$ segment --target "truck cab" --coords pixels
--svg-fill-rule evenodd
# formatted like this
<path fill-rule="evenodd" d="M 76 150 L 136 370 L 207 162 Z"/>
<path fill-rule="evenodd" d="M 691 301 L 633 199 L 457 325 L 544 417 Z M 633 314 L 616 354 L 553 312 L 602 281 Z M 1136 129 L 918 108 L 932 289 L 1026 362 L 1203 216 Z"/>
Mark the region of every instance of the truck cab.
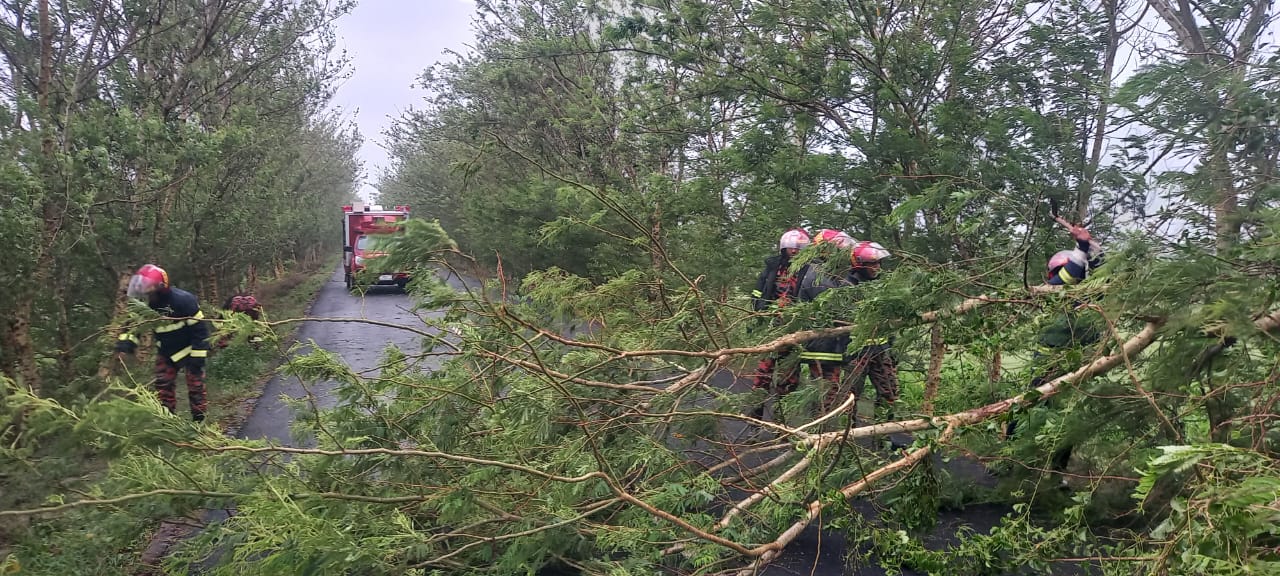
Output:
<path fill-rule="evenodd" d="M 344 276 L 348 291 L 358 284 L 396 286 L 404 289 L 411 277 L 407 272 L 380 271 L 376 277 L 366 278 L 361 273 L 368 269 L 372 261 L 386 255 L 382 242 L 398 234 L 409 213 L 409 206 L 394 206 L 390 210 L 376 205 L 354 206 L 343 206 Z"/>

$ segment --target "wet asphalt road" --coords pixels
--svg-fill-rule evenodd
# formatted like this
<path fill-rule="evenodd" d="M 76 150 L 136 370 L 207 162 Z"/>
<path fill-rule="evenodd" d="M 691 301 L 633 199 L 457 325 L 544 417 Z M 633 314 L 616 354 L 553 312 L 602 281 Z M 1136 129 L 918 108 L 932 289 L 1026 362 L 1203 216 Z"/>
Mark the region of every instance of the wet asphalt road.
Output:
<path fill-rule="evenodd" d="M 321 348 L 338 354 L 351 369 L 362 375 L 373 376 L 378 372 L 378 364 L 387 346 L 392 344 L 409 353 L 420 350 L 422 336 L 413 332 L 390 327 L 354 322 L 304 322 L 296 334 L 297 342 L 306 344 L 312 341 Z M 428 330 L 417 315 L 411 312 L 412 301 L 396 287 L 372 287 L 362 296 L 350 293 L 345 288 L 342 270 L 338 268 L 319 292 L 307 316 L 319 318 L 341 318 L 364 319 L 410 326 L 420 330 Z M 235 436 L 247 439 L 268 439 L 274 443 L 287 446 L 311 445 L 309 439 L 293 439 L 289 430 L 294 414 L 281 397 L 300 399 L 311 397 L 320 408 L 332 408 L 335 402 L 332 393 L 335 384 L 326 382 L 304 385 L 295 377 L 278 375 L 268 382 L 255 408 Z M 461 288 L 463 283 L 455 276 L 450 275 L 445 279 L 452 287 Z M 442 312 L 419 312 L 427 316 L 440 316 Z M 434 359 L 425 359 L 425 368 L 430 369 Z"/>
<path fill-rule="evenodd" d="M 410 354 L 421 349 L 421 336 L 410 331 L 355 322 L 304 322 L 297 334 L 297 341 L 305 344 L 310 342 L 339 355 L 355 371 L 369 375 L 377 374 L 377 365 L 387 345 L 394 344 Z M 281 375 L 270 380 L 255 408 L 235 436 L 247 439 L 268 439 L 274 443 L 290 446 L 313 446 L 310 438 L 293 438 L 289 428 L 294 414 L 281 397 L 299 399 L 311 397 L 321 407 L 332 407 L 336 400 L 332 395 L 334 384 L 324 382 L 304 385 L 295 378 Z M 425 328 L 420 319 L 411 312 L 411 299 L 394 287 L 372 289 L 363 296 L 352 295 L 345 288 L 340 268 L 322 288 L 308 315 L 312 317 L 366 319 Z M 789 546 L 786 552 L 759 573 L 765 576 L 804 575 L 819 576 L 874 576 L 887 573 L 877 567 L 845 568 L 845 538 L 837 532 L 815 530 L 811 528 Z M 1003 510 L 979 506 L 959 516 L 953 514 L 940 517 L 937 544 L 944 544 L 960 525 L 967 524 L 980 532 L 985 532 L 997 522 Z M 712 379 L 713 386 L 737 390 L 749 388 L 749 384 L 725 372 Z M 874 514 L 869 505 L 864 502 L 854 504 L 859 512 Z M 462 288 L 462 281 L 454 275 L 445 279 L 456 288 Z M 226 515 L 216 513 L 206 519 L 215 521 Z M 737 430 L 722 430 L 731 437 Z M 438 312 L 421 313 L 429 316 L 442 314 Z M 917 574 L 908 570 L 902 574 Z"/>

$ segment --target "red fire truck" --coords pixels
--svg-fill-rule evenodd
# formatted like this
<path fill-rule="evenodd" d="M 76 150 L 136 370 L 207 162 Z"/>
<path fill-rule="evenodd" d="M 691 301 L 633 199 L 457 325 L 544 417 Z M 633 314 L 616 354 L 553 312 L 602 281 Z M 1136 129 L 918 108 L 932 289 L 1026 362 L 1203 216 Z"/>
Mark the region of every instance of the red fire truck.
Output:
<path fill-rule="evenodd" d="M 368 279 L 356 277 L 370 264 L 369 260 L 386 255 L 380 249 L 378 241 L 402 230 L 403 222 L 409 215 L 409 206 L 393 206 L 390 210 L 378 205 L 356 206 L 348 205 L 343 207 L 343 235 L 344 257 L 343 261 L 345 281 L 348 291 L 358 283 L 367 282 L 374 285 L 395 285 L 403 289 L 410 279 L 409 273 L 380 271 L 376 277 Z"/>

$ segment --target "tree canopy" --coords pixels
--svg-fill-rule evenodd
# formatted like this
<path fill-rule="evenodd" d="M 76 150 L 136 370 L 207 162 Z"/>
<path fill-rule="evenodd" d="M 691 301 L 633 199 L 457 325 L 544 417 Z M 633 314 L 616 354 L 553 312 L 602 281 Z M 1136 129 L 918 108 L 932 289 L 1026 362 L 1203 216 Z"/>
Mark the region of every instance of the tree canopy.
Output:
<path fill-rule="evenodd" d="M 844 532 L 853 566 L 866 562 L 939 574 L 1047 573 L 1066 565 L 1091 573 L 1265 574 L 1279 568 L 1274 502 L 1280 496 L 1278 348 L 1280 57 L 1264 39 L 1273 17 L 1268 1 L 889 2 L 830 0 L 484 0 L 477 3 L 474 48 L 422 73 L 430 97 L 385 134 L 394 165 L 379 177 L 382 204 L 412 204 L 419 215 L 392 244 L 391 266 L 415 270 L 422 350 L 386 349 L 379 374 L 357 373 L 327 350 L 299 351 L 281 370 L 304 381 L 338 382 L 338 407 L 302 410 L 297 426 L 315 437 L 315 447 L 293 448 L 222 437 L 160 417 L 154 404 L 117 395 L 71 407 L 19 391 L 38 440 L 66 433 L 119 453 L 101 495 L 11 514 L 19 516 L 119 504 L 138 516 L 232 502 L 238 513 L 169 560 L 177 568 L 227 545 L 234 553 L 215 573 L 300 573 L 325 567 L 363 573 L 506 574 L 556 569 L 588 574 L 747 574 L 778 560 L 809 526 Z M 73 100 L 33 75 L 29 101 L 16 98 L 8 171 L 30 186 L 28 223 L 137 208 L 127 194 L 158 194 L 138 224 L 202 212 L 229 180 L 288 204 L 270 229 L 289 236 L 298 207 L 277 185 L 348 182 L 349 135 L 294 99 L 293 131 L 267 131 L 270 106 L 285 88 L 327 86 L 332 73 L 312 47 L 298 55 L 310 77 L 281 55 L 272 90 L 245 80 L 243 108 L 185 94 L 203 79 L 185 64 L 136 87 L 150 121 L 131 125 L 118 110 L 90 123 L 41 122 Z M 842 389 L 835 407 L 822 404 L 828 384 L 814 377 L 779 402 L 777 420 L 749 416 L 763 394 L 733 384 L 762 356 L 838 332 L 857 342 L 893 333 L 903 391 L 897 420 L 853 419 L 857 398 Z M 751 285 L 784 229 L 833 227 L 885 245 L 895 256 L 881 278 L 775 311 L 752 311 Z M 225 33 L 253 45 L 208 55 L 264 54 L 330 22 L 324 6 L 292 3 L 254 18 L 212 20 L 270 27 L 271 34 Z M 1073 243 L 1054 217 L 1086 226 L 1106 249 L 1105 263 L 1078 286 L 1047 286 L 1046 259 Z M 155 227 L 153 247 L 187 235 L 203 259 L 222 241 L 236 258 L 279 258 L 281 253 L 244 251 L 220 213 L 204 228 Z M 138 150 L 128 166 L 82 157 L 93 146 L 63 144 L 77 126 L 112 125 Z M 1003 518 L 987 532 L 960 531 L 949 546 L 929 543 L 941 511 L 979 504 L 997 505 Z M 1096 344 L 1044 351 L 1037 336 L 1056 322 L 1087 322 L 1100 335 Z M 15 225 L 0 232 L 45 250 L 84 245 L 51 229 Z M 102 86 L 164 69 L 159 37 Z M 430 274 L 471 261 L 497 274 L 459 291 Z M 44 192 L 73 174 L 87 181 L 114 173 L 116 186 L 70 204 L 80 185 Z M 1055 450 L 1075 447 L 1064 492 L 1044 483 Z M 815 245 L 797 259 L 838 269 L 850 256 Z M 865 441 L 905 432 L 914 444 L 891 451 Z M 230 161 L 256 145 L 265 151 L 259 166 Z M 29 30 L 12 54 L 41 54 Z M 20 376 L 22 347 L 14 343 L 4 359 Z M 32 275 L 58 274 L 32 255 Z M 203 191 L 179 203 L 176 189 Z M 957 460 L 980 469 L 966 478 Z"/>

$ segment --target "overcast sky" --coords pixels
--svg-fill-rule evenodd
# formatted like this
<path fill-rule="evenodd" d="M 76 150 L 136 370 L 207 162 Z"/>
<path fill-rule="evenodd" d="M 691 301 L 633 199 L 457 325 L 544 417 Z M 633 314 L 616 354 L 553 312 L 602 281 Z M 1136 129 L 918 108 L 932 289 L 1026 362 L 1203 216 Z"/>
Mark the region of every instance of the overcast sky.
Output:
<path fill-rule="evenodd" d="M 368 200 L 380 169 L 389 167 L 388 157 L 382 146 L 382 133 L 394 119 L 411 106 L 419 106 L 425 92 L 413 87 L 420 73 L 437 61 L 449 59 L 444 50 L 465 52 L 473 37 L 470 25 L 475 5 L 469 0 L 361 0 L 352 13 L 338 20 L 339 48 L 347 51 L 353 73 L 339 88 L 334 103 L 355 119 L 365 140 L 361 152 L 365 170 L 365 181 L 360 193 Z"/>

